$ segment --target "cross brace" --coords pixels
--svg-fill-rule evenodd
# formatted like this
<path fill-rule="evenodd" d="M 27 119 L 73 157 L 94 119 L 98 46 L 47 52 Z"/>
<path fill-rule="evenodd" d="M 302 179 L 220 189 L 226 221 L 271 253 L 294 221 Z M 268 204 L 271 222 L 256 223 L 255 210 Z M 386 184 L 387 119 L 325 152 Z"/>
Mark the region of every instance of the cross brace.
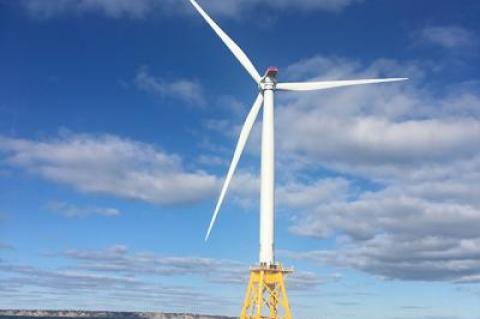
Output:
<path fill-rule="evenodd" d="M 250 271 L 250 277 L 243 306 L 240 319 L 290 319 L 292 318 L 285 287 L 284 274 L 292 271 L 283 269 L 281 265 L 262 266 L 253 267 Z"/>

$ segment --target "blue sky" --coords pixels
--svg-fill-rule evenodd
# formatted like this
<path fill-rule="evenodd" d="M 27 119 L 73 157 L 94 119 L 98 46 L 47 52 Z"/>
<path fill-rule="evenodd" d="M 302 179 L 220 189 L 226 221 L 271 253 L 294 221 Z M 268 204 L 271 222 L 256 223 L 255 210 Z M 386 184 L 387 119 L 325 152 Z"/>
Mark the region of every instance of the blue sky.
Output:
<path fill-rule="evenodd" d="M 202 241 L 241 126 L 257 92 L 255 84 L 186 0 L 62 0 L 0 0 L 0 308 L 97 309 L 136 311 L 170 311 L 238 315 L 245 288 L 248 268 L 258 260 L 258 191 L 260 122 L 255 128 L 209 243 Z M 410 77 L 409 82 L 300 94 L 278 94 L 276 107 L 277 179 L 277 260 L 297 270 L 288 280 L 290 301 L 296 318 L 480 319 L 480 187 L 480 107 L 479 56 L 480 6 L 477 1 L 284 0 L 268 3 L 257 0 L 205 0 L 200 2 L 250 57 L 260 71 L 273 64 L 280 68 L 279 80 L 348 79 L 375 77 Z"/>

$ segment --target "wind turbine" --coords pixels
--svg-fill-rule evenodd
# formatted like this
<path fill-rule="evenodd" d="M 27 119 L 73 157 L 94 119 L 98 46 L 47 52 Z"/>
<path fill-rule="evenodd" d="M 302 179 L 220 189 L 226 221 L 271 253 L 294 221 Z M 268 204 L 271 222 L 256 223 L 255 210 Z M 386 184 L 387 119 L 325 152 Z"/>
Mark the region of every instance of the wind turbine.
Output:
<path fill-rule="evenodd" d="M 261 178 L 260 201 L 260 242 L 259 267 L 252 269 L 241 318 L 264 318 L 265 306 L 269 315 L 265 318 L 277 318 L 278 313 L 277 308 L 278 302 L 284 307 L 284 318 L 291 318 L 282 275 L 285 272 L 280 265 L 275 263 L 274 248 L 275 160 L 274 131 L 274 96 L 276 91 L 311 91 L 350 86 L 391 82 L 407 80 L 407 78 L 363 79 L 353 80 L 306 82 L 289 83 L 277 82 L 278 69 L 270 66 L 262 77 L 249 58 L 237 44 L 221 29 L 195 0 L 188 0 L 224 43 L 254 80 L 258 87 L 259 93 L 244 123 L 220 194 L 204 240 L 208 240 L 240 158 L 253 126 L 260 110 L 263 105 L 262 141 L 261 150 Z M 251 309 L 251 317 L 246 313 Z M 278 295 L 283 295 L 281 299 Z"/>

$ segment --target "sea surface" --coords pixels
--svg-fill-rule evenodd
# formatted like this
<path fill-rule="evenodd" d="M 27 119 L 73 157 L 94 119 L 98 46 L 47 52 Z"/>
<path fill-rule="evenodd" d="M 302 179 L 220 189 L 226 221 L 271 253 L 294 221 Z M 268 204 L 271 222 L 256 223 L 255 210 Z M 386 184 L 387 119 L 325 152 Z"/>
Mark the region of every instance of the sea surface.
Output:
<path fill-rule="evenodd" d="M 79 317 L 67 316 L 63 317 L 55 316 L 8 316 L 0 315 L 0 319 L 121 319 L 138 319 L 140 318 L 145 319 L 145 317 L 137 316 L 133 314 L 129 316 L 118 314 L 120 315 L 112 315 L 107 317 L 105 316 L 87 316 L 89 317 L 83 316 Z M 181 318 L 186 316 L 184 315 L 178 314 L 172 314 L 172 318 Z"/>

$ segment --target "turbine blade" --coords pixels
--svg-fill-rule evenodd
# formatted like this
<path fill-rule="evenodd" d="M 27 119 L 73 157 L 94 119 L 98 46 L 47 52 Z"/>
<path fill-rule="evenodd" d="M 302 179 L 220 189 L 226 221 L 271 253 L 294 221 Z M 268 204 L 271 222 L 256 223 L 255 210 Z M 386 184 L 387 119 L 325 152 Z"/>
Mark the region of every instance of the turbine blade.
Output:
<path fill-rule="evenodd" d="M 237 44 L 216 24 L 201 7 L 195 0 L 189 0 L 195 8 L 211 27 L 242 65 L 257 83 L 261 81 L 261 77 L 257 70 L 253 64 L 247 56 Z"/>
<path fill-rule="evenodd" d="M 360 85 L 381 83 L 401 81 L 408 80 L 407 78 L 386 78 L 384 79 L 367 79 L 355 80 L 333 81 L 305 82 L 297 83 L 279 83 L 275 86 L 278 90 L 291 91 L 307 91 L 328 89 L 332 88 L 350 86 Z"/>
<path fill-rule="evenodd" d="M 241 130 L 240 134 L 234 154 L 218 200 L 211 220 L 209 226 L 207 233 L 205 237 L 205 241 L 207 241 L 209 237 L 223 201 L 232 178 L 243 151 L 246 143 L 256 119 L 263 102 L 263 94 L 259 93 L 249 113 Z"/>

